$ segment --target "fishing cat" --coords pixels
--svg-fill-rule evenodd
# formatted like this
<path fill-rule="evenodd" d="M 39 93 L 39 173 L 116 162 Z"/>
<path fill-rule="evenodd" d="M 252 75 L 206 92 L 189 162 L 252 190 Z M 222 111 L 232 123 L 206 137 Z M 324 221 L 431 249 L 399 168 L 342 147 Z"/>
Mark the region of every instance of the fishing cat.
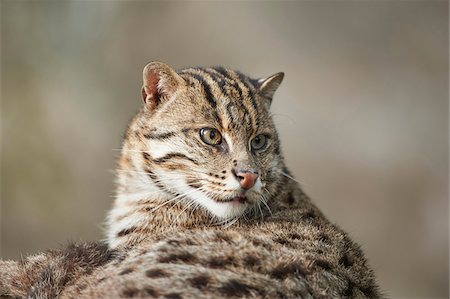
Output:
<path fill-rule="evenodd" d="M 220 67 L 202 68 L 187 68 L 177 72 L 163 62 L 153 62 L 144 67 L 142 92 L 143 106 L 128 126 L 117 168 L 117 192 L 115 201 L 107 219 L 107 243 L 81 244 L 27 258 L 19 262 L 7 261 L 0 264 L 0 294 L 36 298 L 227 298 L 232 297 L 255 298 L 374 298 L 382 296 L 361 249 L 339 228 L 328 221 L 305 194 L 287 169 L 280 148 L 280 141 L 270 113 L 271 101 L 285 74 L 279 73 L 263 79 L 252 79 L 239 72 Z"/>

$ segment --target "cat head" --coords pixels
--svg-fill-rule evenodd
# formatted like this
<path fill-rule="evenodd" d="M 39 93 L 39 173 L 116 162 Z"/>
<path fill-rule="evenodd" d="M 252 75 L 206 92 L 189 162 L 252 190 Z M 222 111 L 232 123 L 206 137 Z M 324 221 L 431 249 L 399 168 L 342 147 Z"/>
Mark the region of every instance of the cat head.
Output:
<path fill-rule="evenodd" d="M 177 72 L 162 62 L 151 62 L 144 68 L 142 93 L 143 107 L 130 125 L 124 143 L 120 168 L 132 169 L 139 174 L 146 173 L 134 184 L 140 188 L 131 192 L 151 193 L 167 200 L 178 200 L 207 211 L 219 218 L 236 218 L 253 209 L 264 208 L 276 191 L 275 184 L 281 176 L 282 161 L 279 140 L 269 109 L 274 93 L 282 81 L 285 74 L 279 73 L 263 79 L 252 79 L 239 72 L 220 67 L 202 68 L 187 68 Z M 121 187 L 119 179 L 119 192 L 130 192 L 130 180 L 124 181 Z M 137 180 L 138 175 L 130 176 Z"/>

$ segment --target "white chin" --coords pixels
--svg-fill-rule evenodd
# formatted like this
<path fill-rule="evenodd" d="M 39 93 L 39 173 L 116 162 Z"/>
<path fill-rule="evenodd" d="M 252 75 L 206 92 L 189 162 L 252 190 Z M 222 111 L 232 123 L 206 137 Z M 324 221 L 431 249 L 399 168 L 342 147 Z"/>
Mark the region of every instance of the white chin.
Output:
<path fill-rule="evenodd" d="M 235 218 L 240 216 L 243 215 L 247 207 L 247 204 L 243 203 L 225 202 L 222 203 L 211 200 L 210 200 L 213 204 L 207 207 L 206 207 L 212 214 L 220 218 Z"/>
<path fill-rule="evenodd" d="M 225 219 L 228 218 L 235 218 L 243 215 L 248 205 L 247 203 L 229 202 L 219 202 L 215 201 L 204 194 L 200 192 L 194 192 L 190 197 L 194 199 L 204 208 L 216 217 Z"/>

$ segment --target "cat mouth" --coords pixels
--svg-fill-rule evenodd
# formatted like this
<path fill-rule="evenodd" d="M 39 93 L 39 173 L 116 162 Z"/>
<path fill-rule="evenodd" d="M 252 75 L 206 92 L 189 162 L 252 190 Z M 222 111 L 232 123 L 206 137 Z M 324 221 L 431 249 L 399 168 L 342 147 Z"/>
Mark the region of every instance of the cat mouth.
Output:
<path fill-rule="evenodd" d="M 243 204 L 247 202 L 248 200 L 246 196 L 237 196 L 233 197 L 220 201 L 222 203 L 228 203 L 239 204 Z"/>

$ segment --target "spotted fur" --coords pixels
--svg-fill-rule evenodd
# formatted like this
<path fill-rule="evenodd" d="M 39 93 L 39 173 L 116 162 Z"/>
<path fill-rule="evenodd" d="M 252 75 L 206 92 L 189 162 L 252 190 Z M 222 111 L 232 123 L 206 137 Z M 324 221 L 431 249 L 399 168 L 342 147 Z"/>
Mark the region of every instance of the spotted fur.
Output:
<path fill-rule="evenodd" d="M 40 298 L 343 298 L 378 298 L 382 296 L 360 247 L 342 230 L 328 221 L 303 192 L 284 163 L 278 136 L 269 111 L 273 95 L 283 78 L 282 72 L 264 79 L 252 79 L 239 72 L 220 67 L 183 69 L 177 72 L 163 63 L 153 62 L 144 69 L 142 94 L 144 105 L 128 127 L 117 169 L 117 196 L 107 219 L 107 248 L 100 243 L 78 245 L 65 250 L 48 252 L 19 262 L 1 262 L 0 267 L 0 295 Z M 202 128 L 215 128 L 223 138 L 221 144 L 209 145 L 199 136 Z M 257 151 L 250 145 L 257 135 L 264 135 L 269 140 L 264 150 Z M 253 182 L 244 186 L 240 174 L 242 170 L 251 171 Z"/>

